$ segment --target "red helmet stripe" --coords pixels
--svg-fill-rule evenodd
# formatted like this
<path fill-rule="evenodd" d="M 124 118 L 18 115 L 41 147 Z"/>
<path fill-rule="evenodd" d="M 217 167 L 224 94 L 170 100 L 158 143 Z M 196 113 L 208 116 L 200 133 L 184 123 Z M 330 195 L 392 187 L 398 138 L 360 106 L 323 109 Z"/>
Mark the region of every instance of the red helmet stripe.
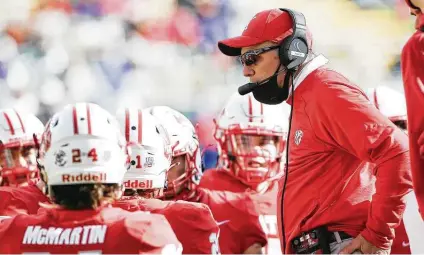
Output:
<path fill-rule="evenodd" d="M 130 126 L 129 113 L 129 109 L 127 109 L 129 108 L 125 109 L 125 137 L 127 142 L 130 141 Z"/>
<path fill-rule="evenodd" d="M 15 131 L 10 119 L 7 113 L 5 111 L 3 114 L 9 127 L 11 134 L 12 135 L 16 134 L 15 133 Z"/>
<path fill-rule="evenodd" d="M 88 134 L 91 135 L 92 133 L 91 124 L 91 120 L 90 107 L 87 103 L 86 106 L 86 110 L 87 120 L 88 130 Z"/>
<path fill-rule="evenodd" d="M 377 89 L 374 89 L 374 94 L 373 92 L 374 96 L 374 103 L 377 109 L 379 109 L 379 104 L 377 96 Z"/>
<path fill-rule="evenodd" d="M 142 142 L 142 112 L 139 108 L 138 113 L 138 143 L 141 144 Z"/>
<path fill-rule="evenodd" d="M 19 113 L 15 110 L 15 112 L 20 123 L 23 133 L 25 133 L 25 128 L 23 122 Z"/>
<path fill-rule="evenodd" d="M 75 106 L 74 106 L 72 111 L 73 117 L 73 122 L 74 134 L 79 134 L 78 126 L 77 111 Z"/>

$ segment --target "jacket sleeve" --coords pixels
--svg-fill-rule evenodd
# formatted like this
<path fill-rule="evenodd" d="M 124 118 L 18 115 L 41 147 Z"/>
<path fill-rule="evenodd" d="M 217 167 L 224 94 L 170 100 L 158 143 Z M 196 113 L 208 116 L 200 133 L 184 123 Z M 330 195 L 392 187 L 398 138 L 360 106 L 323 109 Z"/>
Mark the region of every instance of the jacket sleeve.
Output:
<path fill-rule="evenodd" d="M 411 167 L 414 190 L 418 201 L 422 218 L 424 219 L 424 184 L 422 183 L 424 179 L 424 159 L 420 157 L 419 147 L 417 143 L 418 139 L 424 132 L 424 59 L 424 32 L 417 31 L 410 39 L 404 47 L 402 53 L 402 59 L 401 63 L 403 80 L 407 106 L 409 143 L 410 147 Z"/>
<path fill-rule="evenodd" d="M 345 78 L 339 77 L 323 83 L 320 89 L 312 120 L 317 128 L 316 135 L 324 141 L 364 161 L 375 163 L 376 187 L 376 192 L 373 196 L 367 219 L 366 227 L 361 234 L 364 238 L 379 248 L 388 249 L 394 238 L 394 229 L 400 222 L 405 206 L 404 196 L 412 190 L 410 171 L 407 136 L 376 109 L 373 104 L 369 102 L 364 93 L 357 87 L 350 84 Z"/>

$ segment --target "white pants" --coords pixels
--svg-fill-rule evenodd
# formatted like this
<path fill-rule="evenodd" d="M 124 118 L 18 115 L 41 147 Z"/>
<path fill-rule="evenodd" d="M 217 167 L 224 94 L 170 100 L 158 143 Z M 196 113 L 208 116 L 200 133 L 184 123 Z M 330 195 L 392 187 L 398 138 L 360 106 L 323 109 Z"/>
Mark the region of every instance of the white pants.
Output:
<path fill-rule="evenodd" d="M 350 238 L 342 240 L 341 239 L 337 232 L 333 234 L 335 235 L 337 241 L 332 243 L 330 243 L 330 248 L 331 254 L 339 254 L 341 250 L 352 242 L 353 238 Z M 360 252 L 355 252 L 352 254 L 363 254 Z"/>

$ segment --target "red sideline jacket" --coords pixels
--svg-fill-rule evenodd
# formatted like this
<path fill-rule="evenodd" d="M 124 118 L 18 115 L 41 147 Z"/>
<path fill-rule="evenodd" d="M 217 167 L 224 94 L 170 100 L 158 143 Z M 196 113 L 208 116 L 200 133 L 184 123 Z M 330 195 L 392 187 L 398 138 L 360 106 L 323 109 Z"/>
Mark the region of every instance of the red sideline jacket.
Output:
<path fill-rule="evenodd" d="M 409 143 L 410 149 L 411 167 L 414 189 L 422 217 L 424 220 L 424 159 L 420 158 L 419 147 L 417 143 L 419 137 L 424 131 L 424 15 L 421 15 L 417 23 L 417 28 L 422 28 L 416 31 L 408 41 L 404 47 L 402 52 L 401 65 L 404 87 L 407 105 Z"/>
<path fill-rule="evenodd" d="M 343 231 L 353 236 L 360 234 L 371 243 L 380 248 L 390 248 L 394 235 L 394 229 L 399 223 L 405 208 L 404 197 L 412 188 L 407 136 L 370 103 L 362 90 L 338 73 L 324 67 L 328 60 L 320 54 L 308 63 L 294 81 L 295 89 L 294 98 L 290 97 L 288 101 L 294 108 L 289 144 L 289 157 L 288 178 L 283 202 L 281 188 L 278 196 L 279 224 L 280 231 L 284 227 L 287 244 L 285 248 L 285 253 L 292 253 L 290 241 L 303 232 L 325 225 L 332 231 Z M 374 173 L 376 177 L 376 193 L 373 194 L 374 183 L 371 178 L 361 175 L 365 162 L 373 162 L 376 166 Z M 281 207 L 284 202 L 284 222 L 281 221 Z"/>

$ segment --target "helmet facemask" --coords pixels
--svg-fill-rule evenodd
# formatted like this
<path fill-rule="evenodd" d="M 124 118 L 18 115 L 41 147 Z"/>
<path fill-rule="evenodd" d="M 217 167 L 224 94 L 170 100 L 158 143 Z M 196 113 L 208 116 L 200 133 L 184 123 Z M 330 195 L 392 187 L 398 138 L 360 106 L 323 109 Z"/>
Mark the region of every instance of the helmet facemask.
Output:
<path fill-rule="evenodd" d="M 171 200 L 182 195 L 188 197 L 195 189 L 197 185 L 199 185 L 202 174 L 201 163 L 201 155 L 198 146 L 192 155 L 189 153 L 179 153 L 174 151 L 174 155 L 172 161 L 171 167 L 169 171 L 167 176 L 168 184 L 166 189 L 164 189 L 164 198 L 167 200 Z"/>
<path fill-rule="evenodd" d="M 256 127 L 241 128 L 237 125 L 226 130 L 219 131 L 223 134 L 221 139 L 217 139 L 221 150 L 220 157 L 221 166 L 230 171 L 239 180 L 253 189 L 257 189 L 258 185 L 268 180 L 278 174 L 281 167 L 280 163 L 282 158 L 286 143 L 286 139 L 283 133 L 273 131 L 262 128 Z"/>
<path fill-rule="evenodd" d="M 16 144 L 6 144 L 8 145 L 1 144 L 0 152 L 1 182 L 1 186 L 19 186 L 26 185 L 29 183 L 35 182 L 39 176 L 36 159 L 36 149 L 34 144 L 30 142 L 20 142 Z"/>

